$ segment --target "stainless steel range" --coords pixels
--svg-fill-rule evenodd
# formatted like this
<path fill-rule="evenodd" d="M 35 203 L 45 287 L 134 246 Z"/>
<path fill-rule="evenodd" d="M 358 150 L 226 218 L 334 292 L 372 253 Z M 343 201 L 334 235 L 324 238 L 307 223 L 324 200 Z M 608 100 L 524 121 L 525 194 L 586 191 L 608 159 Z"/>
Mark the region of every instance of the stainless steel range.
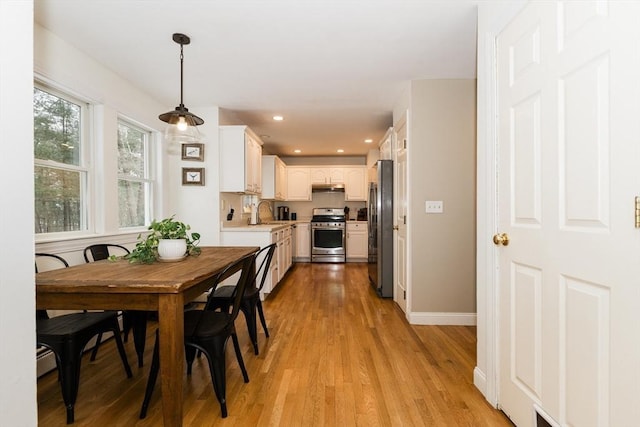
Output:
<path fill-rule="evenodd" d="M 345 238 L 345 226 L 346 222 L 344 210 L 341 208 L 314 208 L 311 223 L 312 238 L 311 239 L 311 262 L 322 262 L 343 263 L 346 261 Z"/>

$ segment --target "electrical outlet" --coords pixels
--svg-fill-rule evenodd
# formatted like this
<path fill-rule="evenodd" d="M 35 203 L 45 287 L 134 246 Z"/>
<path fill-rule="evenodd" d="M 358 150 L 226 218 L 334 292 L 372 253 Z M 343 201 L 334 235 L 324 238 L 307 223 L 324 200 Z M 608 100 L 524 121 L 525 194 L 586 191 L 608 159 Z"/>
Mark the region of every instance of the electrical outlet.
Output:
<path fill-rule="evenodd" d="M 426 213 L 443 213 L 443 201 L 426 201 L 425 204 L 425 209 Z"/>

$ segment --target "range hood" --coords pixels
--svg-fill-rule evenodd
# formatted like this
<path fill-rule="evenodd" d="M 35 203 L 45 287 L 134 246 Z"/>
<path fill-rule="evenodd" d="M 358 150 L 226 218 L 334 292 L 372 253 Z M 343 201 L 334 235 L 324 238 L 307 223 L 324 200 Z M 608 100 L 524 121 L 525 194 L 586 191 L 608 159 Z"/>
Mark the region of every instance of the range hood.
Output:
<path fill-rule="evenodd" d="M 312 184 L 312 192 L 344 192 L 345 188 L 344 184 Z"/>

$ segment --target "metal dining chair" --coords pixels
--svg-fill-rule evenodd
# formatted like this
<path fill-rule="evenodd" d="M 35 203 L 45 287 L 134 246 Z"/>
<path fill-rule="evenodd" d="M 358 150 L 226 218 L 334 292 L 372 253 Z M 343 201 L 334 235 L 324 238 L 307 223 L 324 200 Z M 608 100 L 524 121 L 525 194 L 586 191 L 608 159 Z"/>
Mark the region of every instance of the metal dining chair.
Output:
<path fill-rule="evenodd" d="M 133 330 L 133 336 L 139 367 L 143 367 L 143 360 L 146 337 L 146 324 L 148 315 L 147 311 L 126 310 L 122 312 L 124 341 L 127 342 L 130 329 Z M 120 256 L 129 254 L 130 252 L 126 247 L 116 244 L 106 243 L 108 244 L 94 244 L 89 246 L 84 249 L 84 258 L 86 263 L 108 259 L 112 255 Z M 94 352 L 97 352 L 98 346 L 96 346 Z"/>
<path fill-rule="evenodd" d="M 260 263 L 253 277 L 249 282 L 241 302 L 240 309 L 244 314 L 250 338 L 253 345 L 255 355 L 259 354 L 258 344 L 257 323 L 257 318 L 256 311 L 259 316 L 266 337 L 268 338 L 269 334 L 260 297 L 260 292 L 264 286 L 277 245 L 278 244 L 274 243 L 261 249 L 256 255 L 256 263 Z M 234 302 L 235 290 L 233 286 L 220 286 L 211 291 L 208 296 L 205 310 L 214 310 L 219 309 L 227 312 Z"/>
<path fill-rule="evenodd" d="M 235 287 L 236 291 L 233 303 L 233 309 L 230 313 L 205 310 L 187 310 L 184 314 L 184 334 L 188 376 L 192 373 L 192 366 L 195 359 L 196 351 L 204 353 L 207 359 L 213 386 L 215 394 L 220 404 L 222 418 L 227 417 L 226 396 L 226 371 L 225 350 L 229 337 L 232 338 L 237 360 L 243 375 L 244 383 L 250 382 L 244 363 L 235 329 L 234 323 L 239 313 L 241 300 L 248 282 L 253 275 L 255 263 L 255 254 L 249 254 L 225 268 L 217 277 L 214 287 L 231 272 L 241 268 L 240 277 Z M 158 374 L 159 368 L 159 348 L 158 331 L 156 331 L 156 339 L 147 387 L 140 413 L 140 419 L 145 418 Z"/>
<path fill-rule="evenodd" d="M 82 354 L 85 347 L 92 338 L 97 335 L 101 337 L 104 332 L 112 332 L 126 373 L 128 378 L 132 378 L 132 374 L 120 334 L 117 312 L 113 311 L 70 313 L 50 318 L 46 310 L 36 310 L 37 345 L 50 349 L 55 356 L 63 398 L 67 415 L 67 424 L 72 424 L 74 420 L 74 409 L 77 398 L 78 392 Z M 52 254 L 36 253 L 35 272 L 68 267 L 68 263 L 62 257 Z M 96 357 L 93 353 L 91 361 Z"/>

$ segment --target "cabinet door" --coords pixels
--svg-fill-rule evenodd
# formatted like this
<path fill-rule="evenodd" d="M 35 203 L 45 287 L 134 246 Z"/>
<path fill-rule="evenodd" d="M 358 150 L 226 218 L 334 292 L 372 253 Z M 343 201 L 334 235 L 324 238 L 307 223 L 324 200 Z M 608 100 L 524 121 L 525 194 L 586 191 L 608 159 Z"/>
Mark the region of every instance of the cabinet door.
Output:
<path fill-rule="evenodd" d="M 296 250 L 296 258 L 310 258 L 311 251 L 310 250 L 310 242 L 311 238 L 310 231 L 310 223 L 297 223 L 296 226 L 296 234 L 295 232 L 296 244 L 295 246 Z"/>
<path fill-rule="evenodd" d="M 323 167 L 310 167 L 310 179 L 312 184 L 325 184 L 330 183 L 330 172 L 329 168 Z"/>
<path fill-rule="evenodd" d="M 262 148 L 259 142 L 249 134 L 246 134 L 245 141 L 246 141 L 245 172 L 245 180 L 247 188 L 247 191 L 255 193 L 260 193 L 262 188 L 261 181 L 262 183 Z"/>
<path fill-rule="evenodd" d="M 346 255 L 348 259 L 366 259 L 368 256 L 368 236 L 367 223 L 357 222 L 359 223 L 348 223 L 346 233 Z"/>
<path fill-rule="evenodd" d="M 345 168 L 345 200 L 350 201 L 366 201 L 366 171 L 364 167 L 357 167 L 353 168 Z"/>
<path fill-rule="evenodd" d="M 309 168 L 291 167 L 287 167 L 287 200 L 292 201 L 311 201 L 310 171 Z"/>
<path fill-rule="evenodd" d="M 331 168 L 329 174 L 330 172 L 330 175 L 329 180 L 331 184 L 344 184 L 345 182 L 345 173 L 347 169 L 345 168 Z"/>
<path fill-rule="evenodd" d="M 276 165 L 275 190 L 276 188 L 275 195 L 276 200 L 286 200 L 287 192 L 287 173 L 285 164 L 278 158 L 276 158 L 275 167 Z"/>

